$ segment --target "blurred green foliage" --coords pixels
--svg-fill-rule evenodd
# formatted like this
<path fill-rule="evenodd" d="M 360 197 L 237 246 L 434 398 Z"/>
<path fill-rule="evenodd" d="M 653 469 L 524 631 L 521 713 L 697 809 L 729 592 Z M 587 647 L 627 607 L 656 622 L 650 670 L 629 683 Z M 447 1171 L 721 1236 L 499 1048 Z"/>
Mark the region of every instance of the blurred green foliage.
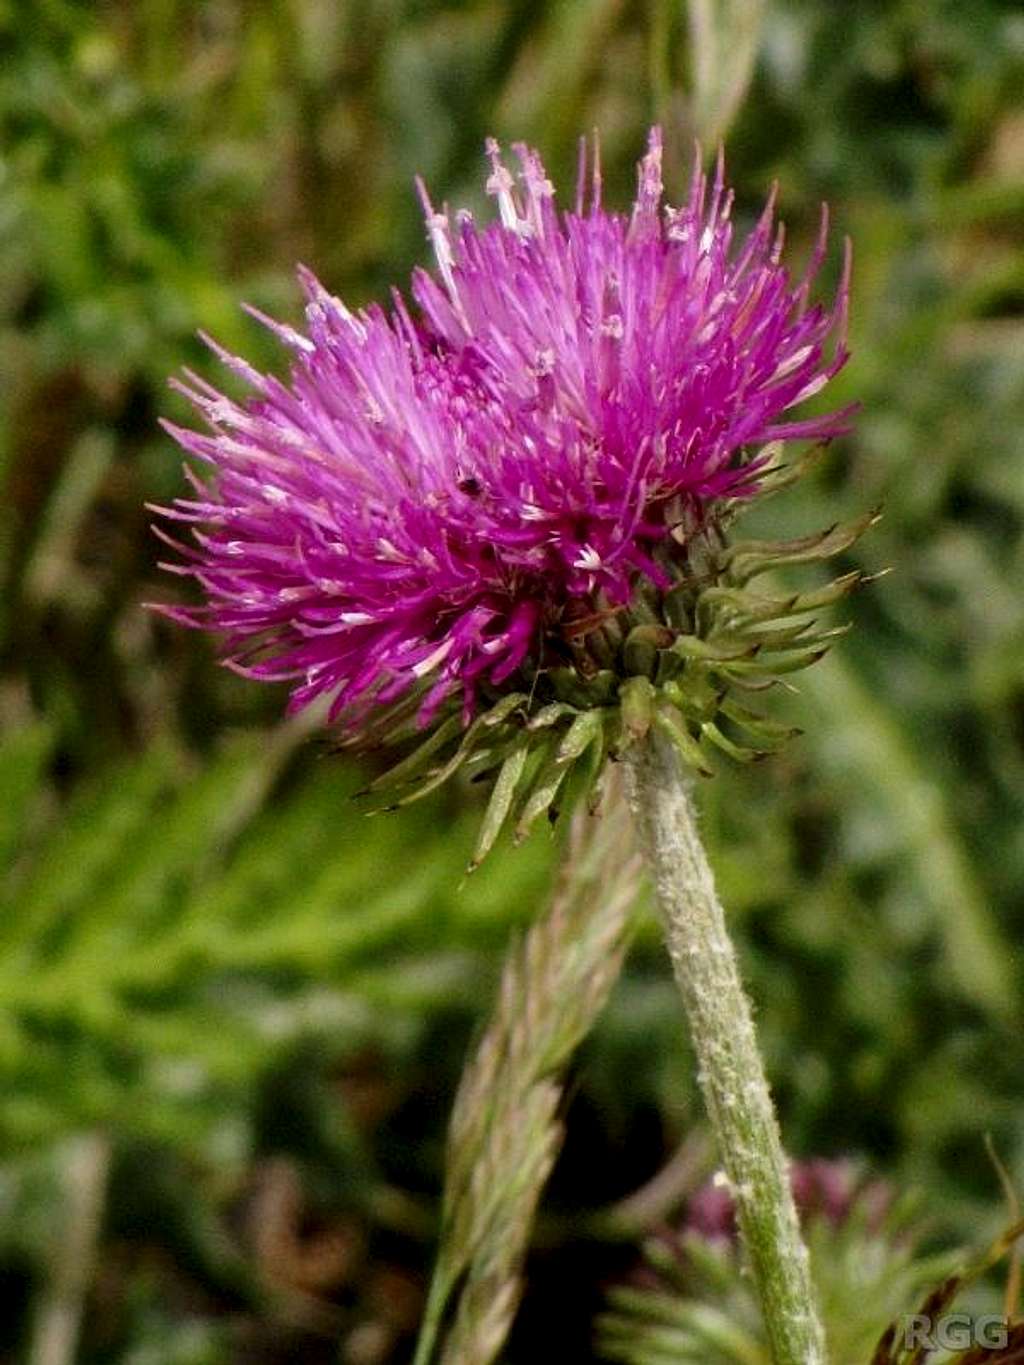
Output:
<path fill-rule="evenodd" d="M 0 1329 L 2 1358 L 29 1359 L 35 1309 L 56 1278 L 70 1140 L 97 1134 L 113 1154 L 79 1356 L 90 1362 L 395 1361 L 407 1350 L 431 1253 L 444 1119 L 468 1039 L 486 1010 L 506 942 L 540 902 L 557 849 L 542 834 L 460 886 L 480 794 L 460 789 L 398 816 L 366 821 L 351 798 L 358 776 L 299 725 L 279 726 L 281 696 L 214 669 L 211 644 L 147 616 L 139 604 L 177 591 L 159 575 L 143 503 L 173 497 L 181 472 L 155 418 L 182 413 L 164 378 L 185 363 L 212 372 L 198 327 L 269 365 L 279 359 L 237 302 L 296 317 L 292 264 L 302 258 L 355 304 L 378 295 L 426 253 L 411 177 L 421 171 L 440 198 L 482 206 L 481 139 L 490 132 L 539 144 L 557 184 L 571 182 L 578 133 L 600 126 L 610 200 L 625 203 L 647 122 L 663 119 L 677 186 L 691 156 L 696 60 L 682 0 L 363 0 L 12 2 L 0 5 L 0 651 L 0 907 L 0 1277 L 12 1306 Z M 1014 2 L 768 0 L 749 92 L 726 143 L 743 219 L 775 177 L 798 255 L 824 198 L 855 245 L 853 356 L 836 396 L 862 400 L 859 425 L 795 496 L 769 506 L 774 531 L 809 530 L 879 502 L 886 515 L 848 564 L 894 571 L 851 604 L 856 629 L 783 707 L 808 735 L 759 769 L 722 773 L 700 793 L 723 896 L 734 914 L 790 1147 L 802 1154 L 857 1151 L 899 1183 L 913 1183 L 948 1236 L 977 1242 L 1001 1222 L 997 1184 L 981 1139 L 987 1130 L 1017 1182 L 1024 1180 L 1021 936 L 1024 931 L 1024 86 L 1024 19 Z M 599 1287 L 636 1253 L 600 1239 L 590 1212 L 647 1182 L 698 1118 L 674 995 L 652 925 L 583 1059 L 525 1306 L 506 1359 L 584 1359 Z"/>

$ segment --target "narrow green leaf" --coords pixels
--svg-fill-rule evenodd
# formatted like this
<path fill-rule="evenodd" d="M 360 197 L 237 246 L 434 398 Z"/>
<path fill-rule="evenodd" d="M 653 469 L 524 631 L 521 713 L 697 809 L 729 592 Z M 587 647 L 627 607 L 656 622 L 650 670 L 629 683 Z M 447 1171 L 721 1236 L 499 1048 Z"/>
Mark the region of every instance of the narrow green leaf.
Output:
<path fill-rule="evenodd" d="M 851 522 L 833 525 L 817 535 L 784 542 L 751 542 L 739 544 L 725 556 L 731 579 L 741 587 L 766 571 L 788 565 L 810 563 L 832 557 L 850 547 L 879 519 L 879 512 L 874 510 Z"/>
<path fill-rule="evenodd" d="M 397 787 L 420 776 L 428 767 L 432 757 L 462 730 L 461 720 L 458 715 L 453 715 L 436 727 L 424 742 L 415 749 L 412 753 L 372 781 L 365 790 L 371 792 L 384 788 Z"/>
<path fill-rule="evenodd" d="M 731 642 L 727 640 L 713 641 L 690 635 L 677 637 L 671 647 L 671 652 L 685 659 L 691 659 L 699 661 L 718 662 L 744 658 L 756 652 L 756 644 L 747 640 Z"/>
<path fill-rule="evenodd" d="M 393 804 L 397 807 L 405 806 L 421 799 L 449 779 L 475 749 L 482 733 L 503 723 L 515 710 L 523 705 L 526 700 L 525 694 L 513 693 L 504 698 L 488 711 L 477 717 L 468 728 L 460 745 L 452 757 L 410 792 L 404 795 Z"/>
<path fill-rule="evenodd" d="M 505 759 L 494 784 L 482 822 L 478 838 L 468 870 L 472 871 L 477 868 L 492 848 L 509 814 L 521 780 L 529 753 L 529 745 L 524 741 Z"/>
<path fill-rule="evenodd" d="M 698 741 L 691 734 L 682 716 L 672 706 L 659 706 L 656 712 L 655 722 L 659 729 L 670 738 L 686 764 L 694 769 L 701 775 L 707 777 L 712 776 L 712 771 Z"/>
<path fill-rule="evenodd" d="M 568 772 L 567 765 L 558 763 L 556 758 L 549 756 L 542 760 L 534 780 L 534 786 L 517 822 L 514 836 L 517 843 L 525 839 L 533 825 L 540 816 L 549 810 Z"/>
<path fill-rule="evenodd" d="M 602 730 L 602 721 L 600 713 L 596 708 L 577 716 L 561 741 L 557 749 L 556 760 L 559 764 L 571 764 L 581 756 Z"/>
<path fill-rule="evenodd" d="M 565 701 L 556 701 L 546 705 L 533 715 L 527 723 L 526 729 L 533 731 L 548 728 L 567 715 L 575 715 L 578 711 L 577 707 Z"/>
<path fill-rule="evenodd" d="M 739 762 L 751 762 L 765 757 L 765 750 L 738 744 L 727 737 L 713 721 L 707 721 L 702 724 L 701 729 L 702 736 L 735 760 Z"/>
<path fill-rule="evenodd" d="M 721 702 L 720 710 L 729 719 L 764 743 L 780 745 L 802 734 L 800 728 L 782 724 L 744 706 L 733 698 L 727 697 Z"/>
<path fill-rule="evenodd" d="M 790 657 L 767 660 L 741 660 L 720 664 L 718 670 L 732 678 L 740 679 L 746 676 L 763 677 L 767 683 L 772 675 L 782 675 L 802 670 L 817 662 L 827 654 L 829 650 L 825 647 L 817 649 L 795 653 Z"/>

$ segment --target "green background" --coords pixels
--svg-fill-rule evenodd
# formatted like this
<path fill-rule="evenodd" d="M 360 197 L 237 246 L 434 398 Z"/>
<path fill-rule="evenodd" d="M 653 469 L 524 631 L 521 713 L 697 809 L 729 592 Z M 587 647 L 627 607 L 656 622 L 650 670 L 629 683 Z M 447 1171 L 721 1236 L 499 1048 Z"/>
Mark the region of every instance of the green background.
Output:
<path fill-rule="evenodd" d="M 217 669 L 211 642 L 146 614 L 139 604 L 186 590 L 160 572 L 145 506 L 181 491 L 180 458 L 156 418 L 186 416 L 165 378 L 185 364 L 217 379 L 198 327 L 266 366 L 283 362 L 239 301 L 297 320 L 293 263 L 305 260 L 353 306 L 379 296 L 428 253 L 411 177 L 423 173 L 437 198 L 485 210 L 483 136 L 530 140 L 567 198 L 579 133 L 600 127 L 608 201 L 626 207 L 648 123 L 665 123 L 671 196 L 682 197 L 694 133 L 721 127 L 729 93 L 704 85 L 683 4 L 657 0 L 442 3 L 432 0 L 0 4 L 0 849 L 0 1287 L 0 1360 L 29 1360 L 34 1325 L 59 1272 L 81 1170 L 106 1170 L 85 1275 L 80 1360 L 151 1365 L 406 1360 L 432 1252 L 445 1118 L 467 1045 L 485 1017 L 506 945 L 542 903 L 558 844 L 542 832 L 459 887 L 482 796 L 458 787 L 402 814 L 368 821 L 350 799 L 361 775 L 300 724 L 280 725 L 283 695 Z M 837 443 L 811 479 L 764 514 L 775 531 L 808 531 L 880 503 L 885 517 L 840 566 L 892 571 L 849 604 L 854 631 L 777 706 L 807 734 L 754 770 L 725 769 L 700 792 L 710 851 L 738 936 L 790 1150 L 801 1156 L 854 1153 L 900 1188 L 915 1186 L 938 1237 L 978 1244 L 1007 1218 L 983 1134 L 1024 1181 L 1021 940 L 1024 912 L 1024 13 L 1010 2 L 776 0 L 765 7 L 749 89 L 725 141 L 740 223 L 747 224 L 776 178 L 794 260 L 805 258 L 821 199 L 855 247 L 851 360 L 830 395 L 863 403 L 856 434 Z M 525 1303 L 506 1360 L 583 1360 L 601 1292 L 638 1254 L 588 1231 L 588 1216 L 646 1183 L 701 1123 L 679 1009 L 652 920 L 571 1080 L 567 1141 L 546 1202 Z"/>

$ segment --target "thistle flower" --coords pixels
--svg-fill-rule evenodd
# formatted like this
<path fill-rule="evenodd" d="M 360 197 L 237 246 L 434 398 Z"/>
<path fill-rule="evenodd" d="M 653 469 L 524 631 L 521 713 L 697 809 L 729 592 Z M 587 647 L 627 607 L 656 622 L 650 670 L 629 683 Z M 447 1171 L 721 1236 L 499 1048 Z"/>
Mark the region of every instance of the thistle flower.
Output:
<path fill-rule="evenodd" d="M 681 1224 L 662 1226 L 643 1246 L 643 1257 L 624 1282 L 609 1291 L 609 1310 L 598 1321 L 598 1356 L 643 1365 L 669 1360 L 704 1365 L 736 1365 L 773 1360 L 739 1244 L 733 1200 L 726 1186 L 712 1181 L 690 1196 Z M 830 1360 L 836 1365 L 861 1365 L 876 1358 L 874 1349 L 884 1328 L 927 1288 L 948 1274 L 958 1258 L 955 1253 L 928 1253 L 923 1247 L 925 1228 L 920 1216 L 920 1201 L 912 1192 L 901 1194 L 886 1180 L 869 1176 L 853 1161 L 816 1158 L 791 1164 L 791 1184 L 825 1313 Z"/>
<path fill-rule="evenodd" d="M 396 290 L 391 307 L 351 312 L 305 269 L 306 333 L 252 312 L 293 354 L 287 383 L 207 343 L 252 393 L 237 403 L 191 372 L 177 385 L 206 423 L 205 432 L 164 424 L 180 445 L 209 469 L 206 480 L 187 470 L 195 493 L 161 512 L 193 527 L 193 547 L 157 532 L 182 554 L 170 570 L 195 578 L 206 594 L 204 606 L 159 606 L 166 616 L 222 635 L 225 665 L 252 678 L 289 681 L 293 711 L 323 697 L 347 736 L 375 743 L 429 730 L 418 757 L 395 772 L 400 799 L 418 794 L 464 762 L 501 769 L 489 838 L 517 801 L 528 821 L 551 806 L 564 779 L 586 753 L 592 779 L 608 749 L 621 748 L 655 723 L 670 731 L 692 765 L 704 770 L 708 743 L 743 758 L 782 739 L 783 731 L 724 698 L 731 688 L 792 668 L 819 656 L 822 637 L 802 615 L 844 594 L 856 578 L 849 574 L 823 593 L 778 600 L 750 595 L 748 581 L 773 563 L 824 557 L 849 544 L 863 524 L 784 545 L 727 546 L 723 529 L 735 510 L 786 480 L 776 458 L 786 440 L 826 441 L 847 428 L 851 409 L 801 419 L 791 410 L 821 390 L 844 363 L 849 251 L 832 307 L 810 302 L 811 285 L 825 257 L 826 213 L 806 277 L 794 283 L 781 262 L 783 234 L 773 226 L 773 200 L 736 251 L 721 157 L 711 186 L 697 163 L 682 207 L 663 205 L 661 133 L 654 129 L 640 167 L 637 197 L 629 216 L 603 209 L 599 160 L 582 151 L 575 208 L 562 213 L 537 153 L 517 145 L 518 178 L 490 141 L 488 191 L 498 202 L 498 221 L 478 226 L 467 212 L 437 211 L 419 186 L 437 269 L 413 274 L 411 308 Z M 746 744 L 727 733 L 751 725 Z"/>

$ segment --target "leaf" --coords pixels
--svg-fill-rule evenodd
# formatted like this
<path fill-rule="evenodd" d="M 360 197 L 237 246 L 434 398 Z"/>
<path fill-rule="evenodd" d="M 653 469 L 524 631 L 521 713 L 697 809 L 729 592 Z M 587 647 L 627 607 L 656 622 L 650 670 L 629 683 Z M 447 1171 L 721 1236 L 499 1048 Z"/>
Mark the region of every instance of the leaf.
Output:
<path fill-rule="evenodd" d="M 516 747 L 504 761 L 493 787 L 469 868 L 471 872 L 478 867 L 491 849 L 507 818 L 514 802 L 530 751 L 526 742 Z"/>
<path fill-rule="evenodd" d="M 656 725 L 671 739 L 687 766 L 693 768 L 702 776 L 709 777 L 713 775 L 713 771 L 710 767 L 698 741 L 692 736 L 684 720 L 674 708 L 664 705 L 657 708 Z"/>
<path fill-rule="evenodd" d="M 730 579 L 741 587 L 769 570 L 827 559 L 849 548 L 872 526 L 880 520 L 880 512 L 874 510 L 848 523 L 834 525 L 819 533 L 787 542 L 739 542 L 723 555 L 723 564 L 728 570 Z"/>
<path fill-rule="evenodd" d="M 756 761 L 765 757 L 765 750 L 738 744 L 724 735 L 715 723 L 710 721 L 702 723 L 701 734 L 713 744 L 738 762 L 749 762 Z"/>
<path fill-rule="evenodd" d="M 518 843 L 525 839 L 536 820 L 543 814 L 549 810 L 567 774 L 567 767 L 559 764 L 553 757 L 545 756 L 541 759 L 532 788 L 517 822 L 515 832 L 515 841 Z"/>
<path fill-rule="evenodd" d="M 449 760 L 435 769 L 410 792 L 403 795 L 394 802 L 394 807 L 401 807 L 420 800 L 452 777 L 462 764 L 474 750 L 481 737 L 487 730 L 497 728 L 515 711 L 523 706 L 527 699 L 523 694 L 512 693 L 505 696 L 489 710 L 478 715 L 465 730 L 463 737 L 455 752 Z"/>
<path fill-rule="evenodd" d="M 369 792 L 403 785 L 418 778 L 427 770 L 434 755 L 463 730 L 460 716 L 453 715 L 435 726 L 424 741 L 409 755 L 372 781 L 366 790 Z"/>

